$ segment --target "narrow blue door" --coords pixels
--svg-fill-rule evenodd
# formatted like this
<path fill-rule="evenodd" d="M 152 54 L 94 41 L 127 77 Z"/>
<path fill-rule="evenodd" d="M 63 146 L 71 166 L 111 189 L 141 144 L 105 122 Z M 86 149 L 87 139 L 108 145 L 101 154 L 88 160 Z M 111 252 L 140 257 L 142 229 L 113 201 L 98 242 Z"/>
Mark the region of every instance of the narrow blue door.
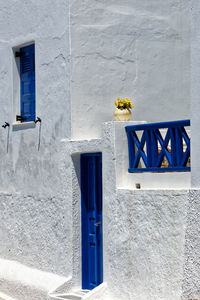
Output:
<path fill-rule="evenodd" d="M 90 290 L 97 286 L 103 282 L 103 248 L 102 241 L 103 243 L 102 232 L 102 153 L 88 153 L 81 155 L 81 196 L 82 218 L 82 288 Z"/>

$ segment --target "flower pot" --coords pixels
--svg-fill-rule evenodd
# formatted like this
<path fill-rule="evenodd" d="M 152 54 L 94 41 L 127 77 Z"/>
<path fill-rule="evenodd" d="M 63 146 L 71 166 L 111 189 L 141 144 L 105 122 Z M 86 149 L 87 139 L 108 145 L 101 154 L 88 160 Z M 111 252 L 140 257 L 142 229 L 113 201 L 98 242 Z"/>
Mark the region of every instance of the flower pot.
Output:
<path fill-rule="evenodd" d="M 131 113 L 130 109 L 120 109 L 116 108 L 114 114 L 116 121 L 129 121 L 131 116 Z"/>

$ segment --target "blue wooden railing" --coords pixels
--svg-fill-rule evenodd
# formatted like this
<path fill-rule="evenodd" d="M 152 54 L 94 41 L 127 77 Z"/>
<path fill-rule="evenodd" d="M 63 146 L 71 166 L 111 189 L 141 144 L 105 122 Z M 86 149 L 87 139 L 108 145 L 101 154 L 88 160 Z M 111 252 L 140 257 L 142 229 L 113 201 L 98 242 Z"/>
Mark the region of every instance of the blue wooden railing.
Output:
<path fill-rule="evenodd" d="M 185 127 L 190 126 L 190 120 L 185 120 L 179 121 L 145 124 L 129 126 L 125 127 L 127 135 L 128 140 L 129 160 L 129 172 L 155 172 L 178 171 L 190 171 L 189 160 L 190 162 L 190 139 L 186 131 Z M 164 159 L 167 163 L 167 167 L 163 163 Z M 165 129 L 161 134 L 160 129 Z M 141 166 L 141 162 L 145 166 L 143 167 Z M 162 133 L 165 131 L 165 134 Z"/>

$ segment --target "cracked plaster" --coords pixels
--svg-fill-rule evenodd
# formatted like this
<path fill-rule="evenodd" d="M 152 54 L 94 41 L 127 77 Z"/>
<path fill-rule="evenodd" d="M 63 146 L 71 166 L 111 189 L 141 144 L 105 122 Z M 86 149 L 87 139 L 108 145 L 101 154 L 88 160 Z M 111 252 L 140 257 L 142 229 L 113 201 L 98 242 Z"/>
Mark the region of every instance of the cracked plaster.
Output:
<path fill-rule="evenodd" d="M 115 132 L 112 122 L 103 125 L 102 143 L 99 139 L 100 135 L 100 124 L 111 119 L 114 98 L 118 96 L 128 96 L 135 99 L 134 118 L 139 120 L 158 121 L 160 116 L 157 109 L 165 113 L 167 119 L 188 118 L 189 82 L 189 32 L 188 1 L 126 1 L 110 0 L 109 5 L 105 0 L 97 1 L 71 0 L 71 42 L 69 35 L 69 1 L 61 0 L 57 2 L 37 0 L 33 1 L 7 0 L 0 3 L 0 55 L 3 62 L 0 66 L 1 111 L 0 116 L 1 121 L 13 122 L 12 67 L 12 48 L 34 39 L 36 46 L 36 59 L 37 115 L 42 118 L 40 148 L 38 152 L 39 134 L 39 127 L 15 130 L 10 129 L 9 144 L 7 131 L 0 130 L 0 187 L 1 219 L 0 232 L 1 242 L 0 255 L 5 263 L 14 260 L 29 267 L 28 275 L 36 268 L 33 278 L 37 278 L 38 272 L 42 272 L 41 280 L 54 281 L 59 284 L 72 275 L 73 286 L 80 286 L 80 201 L 80 195 L 76 172 L 70 155 L 75 153 L 75 158 L 83 151 L 103 151 L 104 209 L 104 279 L 108 284 L 107 299 L 112 300 L 121 299 L 156 299 L 171 300 L 180 298 L 183 275 L 184 235 L 186 223 L 186 210 L 188 198 L 188 191 L 180 190 L 140 191 L 120 190 L 116 189 L 116 151 L 113 139 Z M 13 275 L 13 282 L 7 279 L 4 273 L 0 279 L 2 291 L 21 300 L 45 299 L 51 287 L 47 284 L 44 290 L 37 281 L 35 288 L 26 286 L 26 281 Z M 72 130 L 74 139 L 87 139 L 87 141 L 69 141 L 71 134 L 71 121 L 70 90 L 72 106 Z M 189 244 L 190 236 L 188 231 L 185 237 Z M 186 277 L 191 275 L 185 266 Z M 70 52 L 71 54 L 71 76 L 70 73 Z"/>
<path fill-rule="evenodd" d="M 138 121 L 145 120 L 149 122 L 185 119 L 189 118 L 190 76 L 189 19 L 189 2 L 185 0 L 181 1 L 177 0 L 162 1 L 152 0 L 138 1 L 134 0 L 122 1 L 117 0 L 108 2 L 104 0 L 94 1 L 74 0 L 70 2 L 71 42 L 71 88 L 72 110 L 72 135 L 74 139 L 100 138 L 101 123 L 113 120 L 114 102 L 117 97 L 128 97 L 133 100 L 135 107 L 133 111 L 133 118 Z M 87 112 L 87 121 L 84 117 Z M 79 122 L 73 121 L 78 119 Z"/>
<path fill-rule="evenodd" d="M 23 271 L 20 265 L 24 264 L 30 277 L 34 281 L 40 271 L 44 281 L 57 276 L 59 283 L 72 274 L 72 255 L 71 242 L 72 238 L 71 196 L 71 177 L 70 160 L 63 148 L 61 139 L 71 137 L 70 93 L 69 89 L 70 73 L 69 57 L 70 53 L 69 32 L 69 3 L 65 0 L 53 1 L 49 0 L 41 1 L 9 0 L 0 2 L 0 55 L 1 59 L 0 70 L 0 87 L 1 91 L 0 100 L 1 105 L 0 118 L 2 124 L 6 121 L 11 124 L 10 128 L 0 130 L 0 192 L 1 213 L 0 237 L 1 243 L 0 256 L 5 263 L 15 261 L 19 263 L 11 281 L 6 277 L 7 273 L 1 274 L 1 290 L 13 297 L 21 299 L 44 299 L 49 291 L 49 287 L 43 292 L 37 281 L 36 287 L 27 286 L 21 277 L 17 278 Z M 12 51 L 12 47 L 18 47 L 23 44 L 31 41 L 35 41 L 36 87 L 36 115 L 42 119 L 42 125 L 13 127 L 11 123 L 15 122 L 15 104 L 13 92 L 13 71 L 12 66 L 15 59 Z M 35 267 L 35 273 L 30 272 Z"/>

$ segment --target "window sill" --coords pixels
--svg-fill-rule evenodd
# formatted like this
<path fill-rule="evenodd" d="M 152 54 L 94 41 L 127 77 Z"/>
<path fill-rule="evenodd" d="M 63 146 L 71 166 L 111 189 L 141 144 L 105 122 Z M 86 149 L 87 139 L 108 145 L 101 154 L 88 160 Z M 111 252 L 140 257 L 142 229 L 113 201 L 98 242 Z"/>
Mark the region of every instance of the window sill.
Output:
<path fill-rule="evenodd" d="M 16 122 L 12 123 L 12 125 L 13 131 L 27 129 L 31 128 L 35 128 L 36 126 L 35 122 L 33 121 L 29 121 L 31 122 L 21 122 L 23 123 L 19 122 Z"/>

